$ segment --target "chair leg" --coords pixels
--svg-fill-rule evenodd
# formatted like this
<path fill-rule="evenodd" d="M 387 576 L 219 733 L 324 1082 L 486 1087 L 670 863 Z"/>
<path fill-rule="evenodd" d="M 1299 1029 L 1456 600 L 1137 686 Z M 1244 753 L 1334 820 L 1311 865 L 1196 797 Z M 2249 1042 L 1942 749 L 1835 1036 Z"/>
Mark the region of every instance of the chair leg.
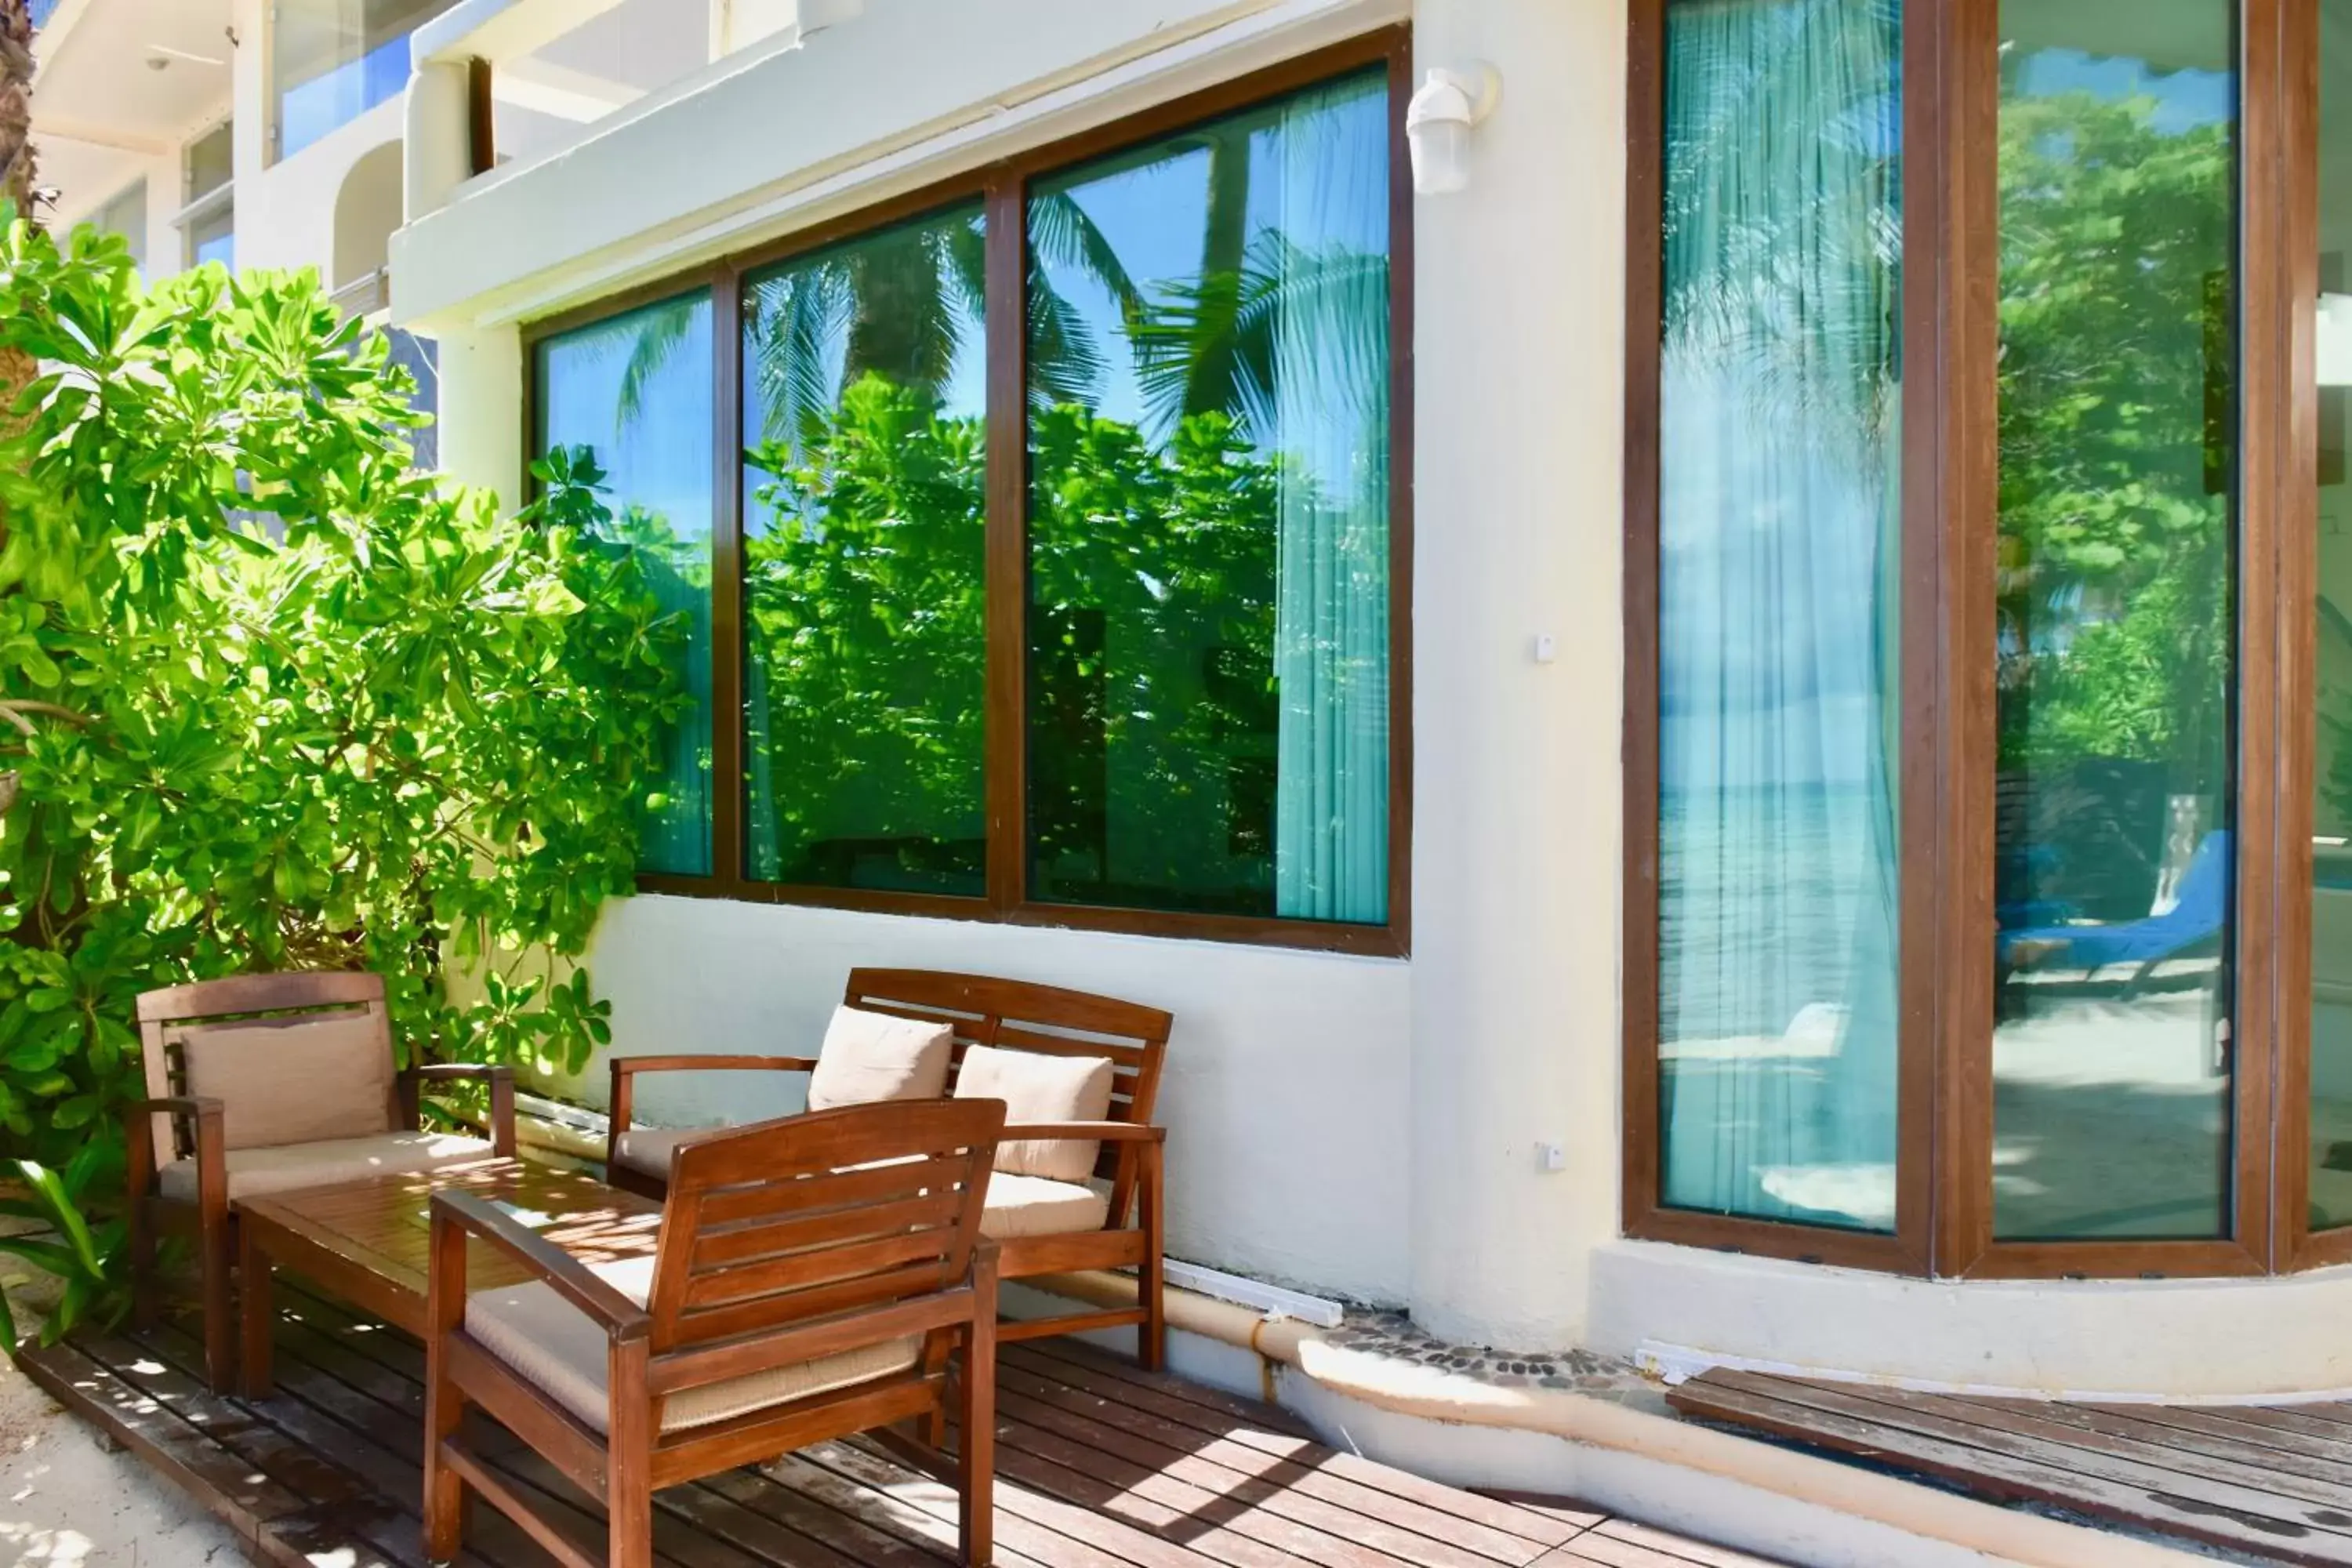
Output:
<path fill-rule="evenodd" d="M 608 1568 L 654 1568 L 651 1489 L 646 1458 L 638 1455 L 636 1464 L 625 1463 L 617 1452 L 613 1455 L 613 1472 L 608 1481 Z"/>
<path fill-rule="evenodd" d="M 992 1563 L 993 1463 L 995 1427 L 997 1321 L 995 1262 L 992 1250 L 978 1271 L 978 1310 L 967 1333 L 958 1383 L 959 1446 L 958 1449 L 959 1537 L 964 1562 L 971 1568 L 990 1568 Z"/>
<path fill-rule="evenodd" d="M 462 1392 L 447 1375 L 444 1356 L 437 1353 L 440 1335 L 428 1342 L 423 1469 L 425 1552 L 429 1562 L 437 1564 L 452 1563 L 462 1550 L 467 1501 L 461 1475 L 447 1462 L 446 1448 L 457 1439 L 467 1405 Z"/>
<path fill-rule="evenodd" d="M 1166 1330 L 1164 1281 L 1162 1150 L 1156 1144 L 1146 1144 L 1142 1152 L 1139 1197 L 1145 1252 L 1138 1278 L 1139 1298 L 1145 1317 L 1139 1330 L 1139 1362 L 1147 1371 L 1161 1371 L 1166 1365 Z"/>
<path fill-rule="evenodd" d="M 225 1395 L 233 1393 L 236 1375 L 237 1322 L 232 1277 L 234 1262 L 234 1237 L 226 1215 L 205 1215 L 200 1236 L 205 1349 L 207 1378 L 214 1392 Z"/>
<path fill-rule="evenodd" d="M 654 1401 L 647 1389 L 648 1341 L 614 1342 L 608 1352 L 608 1410 L 605 1497 L 608 1517 L 607 1568 L 653 1568 L 652 1451 L 657 1434 L 653 1418 Z"/>

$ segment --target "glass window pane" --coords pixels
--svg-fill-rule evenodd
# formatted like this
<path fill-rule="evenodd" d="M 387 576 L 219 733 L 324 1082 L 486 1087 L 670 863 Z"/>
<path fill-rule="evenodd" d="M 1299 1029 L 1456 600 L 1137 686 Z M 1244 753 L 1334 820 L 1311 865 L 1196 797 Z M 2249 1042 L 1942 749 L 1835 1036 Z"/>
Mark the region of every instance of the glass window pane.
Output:
<path fill-rule="evenodd" d="M 232 181 L 234 171 L 234 121 L 225 121 L 188 145 L 186 156 L 186 201 L 193 203 Z"/>
<path fill-rule="evenodd" d="M 186 234 L 191 267 L 216 262 L 233 270 L 236 265 L 234 208 L 225 205 L 190 222 Z"/>
<path fill-rule="evenodd" d="M 589 446 L 606 477 L 610 545 L 640 552 L 648 578 L 664 606 L 685 616 L 690 633 L 681 672 L 694 702 L 669 742 L 663 781 L 643 802 L 640 868 L 650 872 L 708 876 L 712 868 L 710 786 L 711 563 L 713 375 L 710 297 L 701 291 L 653 304 L 539 342 L 536 365 L 537 453 L 560 446 Z"/>
<path fill-rule="evenodd" d="M 1883 1232 L 1895 1221 L 1897 1013 L 1901 17 L 1894 0 L 1673 0 L 1665 11 L 1665 152 L 1659 533 L 1659 1019 L 1662 1201 L 1674 1207 Z"/>
<path fill-rule="evenodd" d="M 409 73 L 408 34 L 451 5 L 455 0 L 276 0 L 270 57 L 278 157 L 289 156 L 404 90 Z"/>
<path fill-rule="evenodd" d="M 2064 6 L 2013 0 L 2003 5 L 1999 139 L 2000 274 L 1997 837 L 1994 1213 L 1997 1237 L 2035 1238 L 2205 1238 L 2229 1234 L 2236 318 L 2237 78 L 2231 0 L 2141 0 L 2129 6 Z"/>
<path fill-rule="evenodd" d="M 2309 1223 L 2315 1230 L 2352 1224 L 2352 472 L 2347 472 L 2347 452 L 2352 452 L 2352 0 L 2319 0 L 2318 281 L 2321 313 L 2317 335 L 2318 425 L 2316 624 L 2316 748 L 2314 783 Z"/>
<path fill-rule="evenodd" d="M 1383 75 L 1373 71 L 1033 184 L 1028 211 L 1029 403 L 1028 820 L 1030 897 L 1061 902 L 1379 923 L 1387 920 L 1389 495 L 1388 101 Z"/>
<path fill-rule="evenodd" d="M 129 250 L 133 268 L 144 273 L 148 224 L 148 193 L 146 182 L 142 178 L 104 204 L 89 220 L 96 229 L 122 237 Z"/>
<path fill-rule="evenodd" d="M 983 896 L 985 890 L 985 444 L 984 238 L 976 204 L 796 260 L 746 279 L 743 353 L 746 875 L 783 883 Z"/>

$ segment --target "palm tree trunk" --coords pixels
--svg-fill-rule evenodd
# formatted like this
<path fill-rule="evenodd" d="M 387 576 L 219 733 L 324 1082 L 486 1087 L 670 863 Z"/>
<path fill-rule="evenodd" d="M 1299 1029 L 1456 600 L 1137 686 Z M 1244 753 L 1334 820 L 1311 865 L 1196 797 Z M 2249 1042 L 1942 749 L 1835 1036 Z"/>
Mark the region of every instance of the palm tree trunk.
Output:
<path fill-rule="evenodd" d="M 31 140 L 31 97 L 34 68 L 31 0 L 0 0 L 0 203 L 12 205 L 17 216 L 35 222 L 35 152 Z M 30 356 L 19 351 L 0 348 L 0 429 L 12 428 L 16 393 L 32 381 L 37 367 Z M 5 521 L 0 521 L 0 542 L 5 542 Z"/>
<path fill-rule="evenodd" d="M 36 160 L 31 139 L 32 45 L 34 31 L 30 9 L 32 0 L 0 0 L 0 212 L 10 206 L 28 221 L 33 221 Z M 36 360 L 24 351 L 0 345 L 0 436 L 15 435 L 21 426 L 14 407 L 20 391 L 32 382 L 38 371 Z M 16 779 L 13 773 L 5 776 L 8 803 L 0 803 L 0 812 L 14 801 Z M 0 507 L 0 547 L 5 547 L 8 535 L 5 510 Z"/>
<path fill-rule="evenodd" d="M 1202 246 L 1199 336 L 1183 411 L 1188 415 L 1212 411 L 1234 412 L 1238 408 L 1239 368 L 1234 334 L 1242 294 L 1250 190 L 1250 133 L 1246 127 L 1225 126 L 1208 132 L 1207 205 Z"/>

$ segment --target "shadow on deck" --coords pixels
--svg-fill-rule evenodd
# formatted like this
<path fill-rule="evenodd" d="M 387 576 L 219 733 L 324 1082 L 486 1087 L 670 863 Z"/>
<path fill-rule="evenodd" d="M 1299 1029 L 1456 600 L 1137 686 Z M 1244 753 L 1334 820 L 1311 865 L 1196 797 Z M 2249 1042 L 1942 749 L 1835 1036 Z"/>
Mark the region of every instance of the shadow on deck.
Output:
<path fill-rule="evenodd" d="M 996 1560 L 1006 1568 L 1565 1568 L 1591 1563 L 1661 1568 L 1758 1561 L 1574 1508 L 1499 1500 L 1438 1485 L 1319 1445 L 1288 1414 L 1135 1366 L 1066 1340 L 1007 1348 L 1001 1371 Z M 423 1351 L 408 1336 L 281 1280 L 276 1340 L 278 1391 L 258 1402 L 214 1395 L 203 1383 L 201 1348 L 181 1326 L 75 1341 L 19 1355 L 26 1373 L 66 1405 L 121 1440 L 245 1536 L 257 1561 L 305 1568 L 423 1568 L 419 1518 Z M 955 1498 L 949 1489 L 862 1439 L 818 1445 L 776 1461 L 656 1494 L 656 1554 L 667 1568 L 927 1568 L 953 1562 Z M 598 1507 L 512 1442 L 488 1445 L 510 1485 L 571 1515 L 583 1534 L 602 1534 Z M 469 1533 L 469 1568 L 532 1568 L 553 1560 L 488 1507 L 478 1507 Z"/>

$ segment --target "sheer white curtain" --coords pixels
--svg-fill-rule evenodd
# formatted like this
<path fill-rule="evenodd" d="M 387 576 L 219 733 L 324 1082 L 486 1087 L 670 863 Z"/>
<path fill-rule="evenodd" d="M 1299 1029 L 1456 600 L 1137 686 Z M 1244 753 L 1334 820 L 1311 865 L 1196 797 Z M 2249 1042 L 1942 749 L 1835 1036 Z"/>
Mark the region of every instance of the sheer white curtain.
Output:
<path fill-rule="evenodd" d="M 1359 80 L 1297 99 L 1284 113 L 1276 142 L 1279 169 L 1277 223 L 1254 247 L 1253 271 L 1273 317 L 1273 444 L 1280 449 L 1275 669 L 1279 693 L 1275 850 L 1276 914 L 1286 917 L 1377 923 L 1387 917 L 1389 556 L 1389 377 L 1385 89 Z"/>
<path fill-rule="evenodd" d="M 1895 0 L 1673 0 L 1666 23 L 1664 321 L 1661 402 L 1661 1047 L 1664 1200 L 1676 1206 L 1876 1229 L 1892 1227 L 1895 1145 L 1896 824 L 1895 801 L 1900 23 Z"/>

